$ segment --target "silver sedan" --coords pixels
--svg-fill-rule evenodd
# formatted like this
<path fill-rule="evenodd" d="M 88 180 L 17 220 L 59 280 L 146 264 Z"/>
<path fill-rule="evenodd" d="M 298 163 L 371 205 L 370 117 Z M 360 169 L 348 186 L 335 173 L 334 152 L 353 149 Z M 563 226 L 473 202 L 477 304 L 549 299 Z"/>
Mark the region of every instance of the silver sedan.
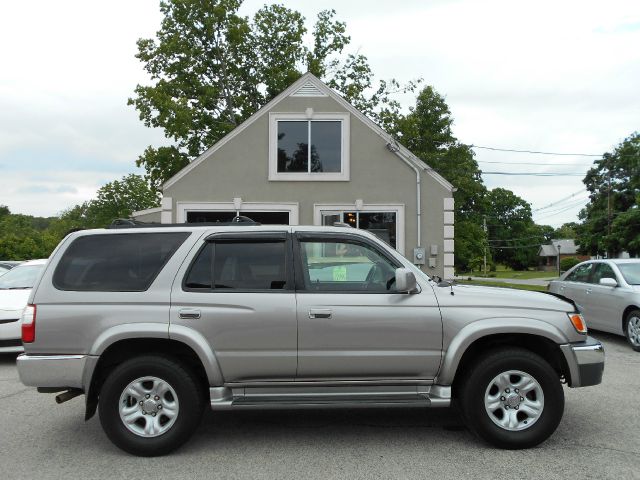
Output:
<path fill-rule="evenodd" d="M 640 351 L 640 259 L 615 259 L 613 260 L 596 260 L 583 262 L 568 271 L 557 280 L 550 282 L 549 291 L 571 299 L 577 304 L 585 319 L 588 326 L 594 329 L 625 336 L 632 348 L 636 351 Z"/>

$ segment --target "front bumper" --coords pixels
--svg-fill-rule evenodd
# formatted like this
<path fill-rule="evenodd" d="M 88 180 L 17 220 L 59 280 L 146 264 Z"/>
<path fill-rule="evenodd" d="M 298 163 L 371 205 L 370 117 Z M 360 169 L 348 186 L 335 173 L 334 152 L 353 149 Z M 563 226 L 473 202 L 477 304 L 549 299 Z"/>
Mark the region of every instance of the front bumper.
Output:
<path fill-rule="evenodd" d="M 605 354 L 603 345 L 598 341 L 591 337 L 587 337 L 586 341 L 559 345 L 566 359 L 569 370 L 568 386 L 573 387 L 582 387 L 596 385 L 601 383 L 604 369 Z"/>
<path fill-rule="evenodd" d="M 0 314 L 0 353 L 20 352 L 24 351 L 21 339 L 21 324 L 18 312 L 2 311 Z"/>
<path fill-rule="evenodd" d="M 32 355 L 22 354 L 17 357 L 17 366 L 18 372 L 21 382 L 27 386 L 40 387 L 57 387 L 76 388 L 83 389 L 86 368 L 94 357 L 83 355 Z"/>

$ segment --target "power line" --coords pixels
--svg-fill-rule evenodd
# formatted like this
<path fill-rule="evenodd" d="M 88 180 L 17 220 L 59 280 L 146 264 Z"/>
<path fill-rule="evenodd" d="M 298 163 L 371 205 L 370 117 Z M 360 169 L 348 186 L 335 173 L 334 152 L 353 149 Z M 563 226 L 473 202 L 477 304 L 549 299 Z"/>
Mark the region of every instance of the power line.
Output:
<path fill-rule="evenodd" d="M 594 157 L 598 157 L 600 158 L 604 155 L 600 154 L 572 153 L 547 152 L 543 151 L 538 151 L 515 149 L 500 148 L 494 147 L 482 146 L 471 144 L 470 147 L 473 148 L 483 149 L 487 150 L 517 153 L 538 154 L 546 155 L 563 156 L 575 156 Z"/>
<path fill-rule="evenodd" d="M 553 212 L 565 209 L 567 207 L 575 206 L 576 205 L 580 205 L 588 200 L 589 198 L 587 195 L 586 197 L 574 199 L 567 202 L 562 205 L 557 205 L 552 208 L 551 206 L 552 210 L 544 209 L 548 211 L 537 212 L 532 216 L 536 216 L 540 215 L 544 216 Z"/>
<path fill-rule="evenodd" d="M 572 204 L 573 205 L 566 206 L 556 211 L 552 212 L 545 212 L 545 214 L 539 217 L 535 220 L 536 223 L 540 220 L 544 218 L 551 217 L 572 209 L 579 207 L 584 200 L 582 200 L 578 203 Z"/>
<path fill-rule="evenodd" d="M 544 210 L 564 201 L 568 200 L 581 193 L 586 191 L 586 188 L 583 188 L 578 191 L 571 194 L 561 199 L 539 208 L 532 210 L 532 214 L 539 211 Z"/>
<path fill-rule="evenodd" d="M 513 246 L 497 246 L 489 245 L 489 248 L 498 249 L 511 249 L 528 248 L 539 247 L 544 244 L 529 244 L 531 245 Z"/>
<path fill-rule="evenodd" d="M 533 238 L 537 238 L 544 237 L 544 235 L 540 234 L 539 235 L 535 235 L 524 237 L 517 238 L 513 239 L 489 239 L 488 242 L 510 242 L 524 240 L 528 240 Z"/>
<path fill-rule="evenodd" d="M 480 160 L 476 160 L 477 163 L 501 164 L 506 164 L 514 166 L 522 165 L 526 165 L 541 166 L 540 162 L 516 162 L 496 161 Z M 552 164 L 545 164 L 542 166 L 587 166 L 585 165 L 581 165 L 574 163 L 554 163 Z M 593 162 L 593 160 L 588 160 L 589 162 Z"/>
<path fill-rule="evenodd" d="M 577 176 L 584 177 L 586 173 L 577 173 L 559 172 L 557 173 L 547 172 L 489 172 L 482 171 L 482 175 L 495 175 L 518 176 L 542 176 L 546 177 L 563 176 Z"/>

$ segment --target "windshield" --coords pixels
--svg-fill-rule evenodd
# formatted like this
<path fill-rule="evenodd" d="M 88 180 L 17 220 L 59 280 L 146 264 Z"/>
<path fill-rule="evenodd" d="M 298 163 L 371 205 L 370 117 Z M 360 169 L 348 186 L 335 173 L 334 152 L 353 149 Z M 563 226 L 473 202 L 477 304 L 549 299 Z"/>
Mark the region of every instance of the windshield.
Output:
<path fill-rule="evenodd" d="M 623 276 L 626 282 L 631 285 L 640 285 L 640 262 L 636 263 L 618 263 L 617 265 Z"/>
<path fill-rule="evenodd" d="M 0 277 L 0 289 L 22 289 L 33 288 L 35 282 L 44 265 L 27 265 L 16 267 L 1 276 Z"/>

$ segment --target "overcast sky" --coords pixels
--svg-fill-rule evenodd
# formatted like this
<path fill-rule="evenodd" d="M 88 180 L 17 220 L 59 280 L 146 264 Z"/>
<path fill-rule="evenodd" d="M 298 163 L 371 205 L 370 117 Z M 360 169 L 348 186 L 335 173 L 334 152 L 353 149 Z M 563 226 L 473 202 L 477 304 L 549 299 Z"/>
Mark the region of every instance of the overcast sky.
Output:
<path fill-rule="evenodd" d="M 300 0 L 283 3 L 302 12 L 311 24 L 318 11 L 333 7 L 353 38 L 350 51 L 365 54 L 378 78 L 406 80 L 421 77 L 445 96 L 455 120 L 454 133 L 463 142 L 480 146 L 556 152 L 599 154 L 606 152 L 640 127 L 640 1 L 541 1 L 533 2 L 453 0 L 404 0 L 400 2 L 364 0 Z M 7 204 L 14 213 L 50 216 L 92 197 L 99 186 L 132 172 L 143 173 L 135 167 L 135 159 L 148 146 L 164 143 L 162 132 L 145 128 L 126 101 L 137 84 L 147 82 L 140 63 L 134 58 L 137 38 L 154 36 L 161 19 L 157 0 L 113 0 L 109 2 L 61 1 L 4 2 L 0 22 L 0 173 L 3 185 L 0 191 L 0 204 Z M 532 204 L 536 222 L 556 226 L 576 219 L 577 211 L 586 203 L 581 176 L 530 177 L 485 174 L 486 186 L 509 188 Z M 478 149 L 476 158 L 484 172 L 544 172 L 584 174 L 593 160 L 588 157 L 531 155 Z M 266 1 L 246 0 L 241 12 L 249 16 Z M 414 102 L 412 95 L 399 98 L 406 108 Z"/>

